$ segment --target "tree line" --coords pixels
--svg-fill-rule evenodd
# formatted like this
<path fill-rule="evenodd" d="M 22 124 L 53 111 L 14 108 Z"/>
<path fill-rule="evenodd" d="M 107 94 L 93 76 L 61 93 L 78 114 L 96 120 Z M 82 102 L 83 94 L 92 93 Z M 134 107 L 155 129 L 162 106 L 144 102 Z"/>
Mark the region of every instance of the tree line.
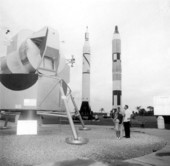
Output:
<path fill-rule="evenodd" d="M 146 108 L 149 110 L 145 110 L 147 109 L 141 107 L 142 106 L 137 106 L 136 108 L 137 112 L 133 111 L 134 116 L 135 115 L 146 116 L 153 116 L 154 114 L 154 107 L 153 106 L 149 106 Z"/>

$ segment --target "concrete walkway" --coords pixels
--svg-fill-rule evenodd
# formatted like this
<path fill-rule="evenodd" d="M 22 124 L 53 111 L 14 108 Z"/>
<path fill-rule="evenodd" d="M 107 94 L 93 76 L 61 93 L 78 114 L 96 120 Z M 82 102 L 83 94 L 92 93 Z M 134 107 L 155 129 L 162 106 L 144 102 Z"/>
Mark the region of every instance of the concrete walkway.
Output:
<path fill-rule="evenodd" d="M 94 161 L 90 159 L 80 159 L 68 161 L 68 160 L 61 162 L 52 163 L 37 165 L 35 166 L 169 166 L 170 164 L 170 130 L 151 129 L 133 128 L 132 127 L 132 131 L 136 132 L 140 132 L 164 138 L 167 143 L 167 145 L 162 149 L 156 152 L 151 153 L 151 154 L 140 157 L 127 160 L 120 160 L 114 161 L 108 164 L 109 163 L 106 163 Z"/>
<path fill-rule="evenodd" d="M 164 138 L 166 140 L 167 144 L 164 148 L 158 151 L 145 156 L 140 157 L 131 159 L 130 160 L 126 160 L 126 162 L 134 164 L 139 164 L 143 166 L 169 166 L 170 164 L 170 130 L 153 129 L 144 129 L 136 128 L 132 130 L 146 133 L 147 134 L 153 135 Z"/>
<path fill-rule="evenodd" d="M 141 128 L 131 128 L 132 132 L 140 132 L 163 138 L 167 143 L 167 144 L 164 148 L 160 150 L 144 156 L 127 160 L 120 160 L 112 161 L 110 164 L 106 163 L 95 161 L 91 159 L 82 158 L 78 158 L 74 160 L 68 160 L 66 159 L 61 162 L 41 163 L 43 164 L 33 166 L 169 166 L 170 164 L 170 130 L 155 129 Z"/>

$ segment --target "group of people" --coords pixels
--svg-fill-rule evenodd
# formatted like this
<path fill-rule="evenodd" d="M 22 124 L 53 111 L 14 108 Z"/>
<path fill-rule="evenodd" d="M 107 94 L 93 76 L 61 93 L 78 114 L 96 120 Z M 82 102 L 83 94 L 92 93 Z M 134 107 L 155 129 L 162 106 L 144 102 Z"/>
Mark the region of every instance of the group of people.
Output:
<path fill-rule="evenodd" d="M 113 121 L 115 126 L 116 136 L 119 139 L 121 139 L 122 135 L 122 128 L 124 125 L 125 136 L 123 137 L 128 138 L 130 138 L 130 121 L 132 113 L 132 111 L 130 111 L 128 105 L 125 105 L 124 108 L 124 110 L 120 110 L 122 109 L 119 107 L 116 109 L 112 109 L 111 112 L 111 117 Z"/>

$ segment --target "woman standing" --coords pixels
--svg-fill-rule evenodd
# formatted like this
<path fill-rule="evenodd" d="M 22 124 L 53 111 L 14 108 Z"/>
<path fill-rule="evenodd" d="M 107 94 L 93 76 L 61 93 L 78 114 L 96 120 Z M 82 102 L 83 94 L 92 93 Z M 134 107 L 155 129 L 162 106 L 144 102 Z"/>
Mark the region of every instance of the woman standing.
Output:
<path fill-rule="evenodd" d="M 118 107 L 115 113 L 114 119 L 113 120 L 115 124 L 116 137 L 119 139 L 123 136 L 122 135 L 121 132 L 122 134 L 121 129 L 122 131 L 123 116 L 120 111 L 120 107 Z"/>

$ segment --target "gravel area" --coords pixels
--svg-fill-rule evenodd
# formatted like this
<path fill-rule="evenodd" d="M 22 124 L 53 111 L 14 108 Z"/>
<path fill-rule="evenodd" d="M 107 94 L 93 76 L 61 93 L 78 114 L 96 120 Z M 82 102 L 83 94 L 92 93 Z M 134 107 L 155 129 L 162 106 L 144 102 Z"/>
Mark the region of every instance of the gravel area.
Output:
<path fill-rule="evenodd" d="M 109 126 L 90 126 L 92 130 L 84 131 L 78 130 L 78 135 L 89 139 L 89 143 L 85 145 L 70 145 L 65 142 L 65 138 L 72 136 L 69 125 L 51 125 L 45 126 L 45 125 L 40 128 L 37 136 L 15 136 L 15 127 L 8 129 L 4 130 L 0 129 L 0 166 L 26 166 L 33 165 L 50 162 L 54 162 L 66 160 L 73 160 L 79 158 L 88 158 L 94 160 L 110 163 L 114 160 L 121 160 L 128 159 L 145 155 L 156 151 L 164 147 L 166 143 L 163 139 L 158 137 L 149 135 L 142 133 L 136 132 L 132 132 L 130 139 L 123 138 L 120 140 L 116 140 L 115 133 L 113 127 Z M 76 126 L 77 129 L 80 126 Z"/>

